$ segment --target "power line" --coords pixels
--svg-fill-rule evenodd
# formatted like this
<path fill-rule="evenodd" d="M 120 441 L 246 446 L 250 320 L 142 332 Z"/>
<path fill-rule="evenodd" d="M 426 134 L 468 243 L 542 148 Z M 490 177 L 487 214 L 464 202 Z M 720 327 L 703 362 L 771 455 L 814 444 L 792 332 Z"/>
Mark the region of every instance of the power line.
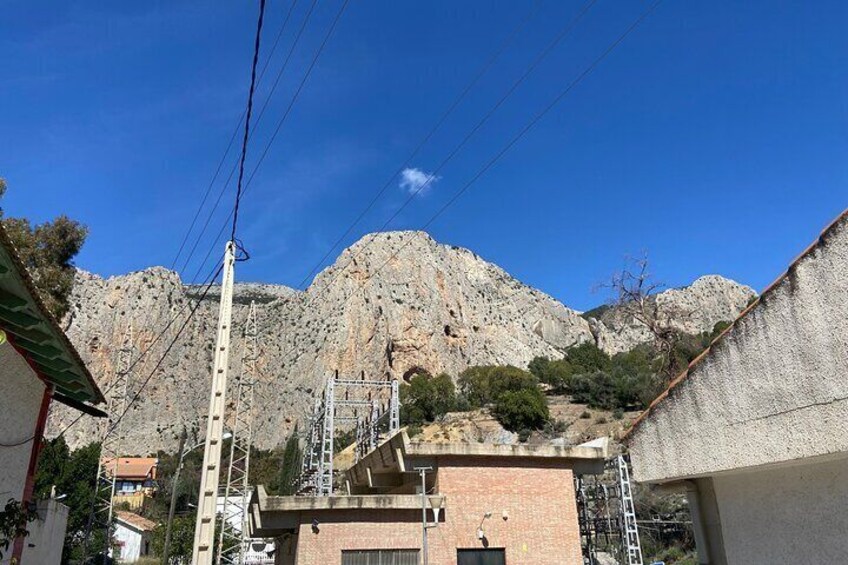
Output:
<path fill-rule="evenodd" d="M 543 61 L 562 40 L 571 33 L 576 25 L 598 0 L 589 0 L 578 12 L 560 31 L 553 39 L 536 57 L 522 74 L 475 125 L 460 142 L 442 161 L 426 182 L 419 186 L 416 190 L 409 194 L 406 200 L 384 224 L 378 231 L 385 229 L 414 199 L 420 192 L 428 187 L 439 172 L 450 162 L 497 111 L 515 91 Z M 372 237 L 346 264 L 352 263 L 373 241 L 376 236 Z M 225 221 L 215 239 L 216 243 L 220 239 L 232 214 L 232 211 Z M 380 192 L 381 194 L 398 173 L 395 173 Z M 345 270 L 341 268 L 337 276 L 328 283 L 328 287 Z M 263 154 L 263 158 L 273 140 L 273 136 Z M 209 250 L 203 264 L 208 260 L 212 250 Z M 249 186 L 253 176 L 252 174 L 245 192 Z M 262 159 L 254 170 L 254 175 L 260 163 Z M 283 121 L 287 114 L 283 116 Z M 416 151 L 420 150 L 420 146 Z"/>
<path fill-rule="evenodd" d="M 310 278 L 321 266 L 335 249 L 340 245 L 353 229 L 373 207 L 399 174 L 407 167 L 433 135 L 437 132 L 447 119 L 463 101 L 467 95 L 479 81 L 490 69 L 497 60 L 512 43 L 527 24 L 538 12 L 542 5 L 540 1 L 535 3 L 527 15 L 515 28 L 501 45 L 487 60 L 440 117 L 435 124 L 421 140 L 399 168 L 392 174 L 350 225 L 338 238 L 319 261 L 314 265 L 299 284 L 297 288 L 303 287 Z"/>
<path fill-rule="evenodd" d="M 523 127 L 468 181 L 438 210 L 430 218 L 421 229 L 425 229 L 430 225 L 455 202 L 469 188 L 498 161 L 548 113 L 568 94 L 578 85 L 656 9 L 661 4 L 662 0 L 656 0 L 644 11 L 596 58 L 551 101 L 544 107 Z M 382 264 L 359 283 L 360 289 L 377 274 L 392 260 L 397 257 L 398 253 L 412 242 L 419 235 L 415 233 L 386 259 Z M 309 300 L 304 307 L 304 311 L 322 293 L 334 282 L 353 260 L 353 258 L 340 268 L 335 277 Z"/>
<path fill-rule="evenodd" d="M 336 14 L 322 41 L 293 96 L 285 112 L 279 121 L 273 134 L 267 143 L 259 160 L 253 170 L 244 188 L 244 194 L 249 189 L 253 179 L 260 166 L 267 155 L 270 148 L 289 115 L 300 94 L 330 38 L 350 0 L 344 0 Z M 233 215 L 233 210 L 231 209 L 219 231 L 213 240 L 213 243 L 200 265 L 198 269 L 198 274 L 202 270 L 218 243 Z"/>
<path fill-rule="evenodd" d="M 195 225 L 198 218 L 224 163 L 232 145 L 247 113 L 246 109 L 242 113 L 238 123 L 231 136 L 226 149 L 209 184 L 202 200 L 183 239 L 178 251 L 169 269 L 173 271 L 176 264 Z M 281 26 L 276 36 L 268 57 L 256 81 L 258 85 L 264 76 L 268 68 L 279 43 L 284 33 L 298 0 L 293 0 Z M 158 341 L 180 314 L 178 311 L 171 319 L 165 327 L 139 356 L 134 363 L 130 366 L 130 371 L 134 368 Z M 152 314 L 152 309 L 149 309 L 145 315 L 142 326 L 146 328 Z M 266 105 L 273 93 L 281 73 L 278 73 L 274 86 L 271 90 L 266 101 Z M 200 272 L 198 270 L 191 282 L 196 282 Z M 234 173 L 231 171 L 226 183 L 225 188 Z M 208 275 L 201 284 L 205 284 L 209 279 Z M 193 249 L 186 261 L 190 260 L 194 250 Z M 111 385 L 104 390 L 105 393 L 111 389 Z M 70 424 L 72 425 L 80 419 L 79 417 Z M 202 237 L 202 231 L 199 237 Z M 220 202 L 220 194 L 218 200 Z"/>
<path fill-rule="evenodd" d="M 253 105 L 253 99 L 256 81 L 256 70 L 258 63 L 260 47 L 261 33 L 263 23 L 266 0 L 260 0 L 260 10 L 258 19 L 254 50 L 254 55 L 252 65 L 251 78 L 246 113 L 244 134 L 241 155 L 239 163 L 239 174 L 237 184 L 237 189 L 234 207 L 231 241 L 236 241 L 236 235 L 240 202 L 242 194 L 242 184 L 244 173 L 244 167 L 247 151 L 250 128 L 250 122 Z"/>
<path fill-rule="evenodd" d="M 347 6 L 350 0 L 343 0 L 341 5 L 318 49 L 311 61 L 303 78 L 297 88 L 286 110 L 277 125 L 274 132 L 266 145 L 264 150 L 253 170 L 248 180 L 248 187 L 262 163 L 267 155 L 269 150 L 291 111 L 314 68 L 317 62 Z"/>
<path fill-rule="evenodd" d="M 270 90 L 255 122 L 256 127 L 260 123 L 286 69 L 299 43 L 317 4 L 317 0 L 312 1 L 297 32 L 293 42 L 277 74 Z M 208 214 L 203 226 L 195 241 L 189 254 L 180 270 L 184 271 L 188 265 L 203 237 L 237 169 L 238 160 L 233 166 L 212 208 Z M 208 253 L 198 270 L 202 270 L 202 266 L 208 259 Z M 232 215 L 232 211 L 224 223 L 228 223 Z M 215 238 L 216 243 L 221 234 L 219 233 Z"/>
<path fill-rule="evenodd" d="M 238 134 L 246 114 L 246 109 L 241 115 L 238 122 L 231 135 L 227 146 L 218 164 L 214 174 L 196 211 L 188 229 L 183 238 L 178 251 L 171 263 L 170 270 L 174 269 L 196 224 L 196 223 L 216 181 L 223 165 Z M 268 56 L 256 84 L 260 84 L 271 61 L 296 5 L 299 0 L 293 0 L 275 39 Z"/>

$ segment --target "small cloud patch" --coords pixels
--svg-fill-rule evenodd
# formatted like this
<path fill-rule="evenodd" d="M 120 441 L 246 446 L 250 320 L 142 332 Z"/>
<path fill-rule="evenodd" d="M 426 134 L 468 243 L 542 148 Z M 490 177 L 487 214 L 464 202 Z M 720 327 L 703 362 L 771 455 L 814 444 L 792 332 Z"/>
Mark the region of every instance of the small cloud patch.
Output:
<path fill-rule="evenodd" d="M 429 191 L 441 178 L 431 173 L 427 173 L 417 168 L 406 168 L 401 173 L 401 177 L 399 183 L 400 188 L 412 195 L 423 195 Z"/>

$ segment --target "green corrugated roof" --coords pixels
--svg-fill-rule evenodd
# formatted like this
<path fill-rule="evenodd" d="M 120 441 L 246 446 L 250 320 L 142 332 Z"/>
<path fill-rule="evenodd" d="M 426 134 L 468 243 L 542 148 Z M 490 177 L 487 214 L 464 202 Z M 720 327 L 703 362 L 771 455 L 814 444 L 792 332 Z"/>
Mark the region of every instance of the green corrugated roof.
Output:
<path fill-rule="evenodd" d="M 96 383 L 75 349 L 52 315 L 48 311 L 39 297 L 31 278 L 21 262 L 13 245 L 0 223 L 0 326 L 16 350 L 26 357 L 33 368 L 41 377 L 55 385 L 56 391 L 78 401 L 96 403 L 103 402 L 104 398 Z"/>

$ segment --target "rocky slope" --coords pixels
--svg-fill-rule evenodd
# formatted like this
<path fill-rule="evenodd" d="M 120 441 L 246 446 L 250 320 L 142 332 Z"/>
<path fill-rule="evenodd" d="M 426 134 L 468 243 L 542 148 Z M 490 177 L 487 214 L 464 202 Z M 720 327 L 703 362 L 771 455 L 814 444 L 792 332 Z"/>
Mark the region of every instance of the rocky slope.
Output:
<path fill-rule="evenodd" d="M 588 321 L 548 295 L 523 284 L 470 251 L 437 243 L 424 232 L 390 232 L 368 235 L 342 253 L 334 265 L 321 272 L 304 292 L 277 285 L 239 284 L 235 288 L 234 336 L 239 336 L 250 301 L 257 301 L 260 332 L 262 381 L 257 390 L 256 444 L 268 448 L 283 440 L 297 419 L 303 416 L 328 375 L 336 370 L 345 375 L 364 373 L 372 378 L 403 377 L 419 369 L 455 374 L 473 364 L 512 364 L 523 367 L 536 355 L 559 356 L 571 345 L 591 340 L 613 353 L 645 338 L 637 324 L 610 316 Z M 133 452 L 144 453 L 160 448 L 173 449 L 182 426 L 203 430 L 218 304 L 217 288 L 207 294 L 181 337 L 158 368 L 154 366 L 182 324 L 184 314 L 204 289 L 183 285 L 178 275 L 160 267 L 139 272 L 107 279 L 80 272 L 73 294 L 71 310 L 65 320 L 69 335 L 103 388 L 108 386 L 117 361 L 117 350 L 128 325 L 133 325 L 135 356 L 149 347 L 149 353 L 133 369 L 131 393 L 152 373 L 148 385 L 125 419 L 124 434 Z M 659 299 L 697 312 L 686 319 L 686 330 L 709 330 L 716 321 L 733 318 L 753 295 L 753 290 L 718 276 L 700 278 L 689 288 L 665 292 Z M 86 417 L 66 434 L 69 444 L 78 445 L 92 440 L 94 422 Z M 60 430 L 74 415 L 58 406 L 51 418 L 50 431 Z M 234 339 L 230 374 L 237 374 L 242 340 Z M 173 316 L 183 313 L 158 342 L 152 343 Z"/>

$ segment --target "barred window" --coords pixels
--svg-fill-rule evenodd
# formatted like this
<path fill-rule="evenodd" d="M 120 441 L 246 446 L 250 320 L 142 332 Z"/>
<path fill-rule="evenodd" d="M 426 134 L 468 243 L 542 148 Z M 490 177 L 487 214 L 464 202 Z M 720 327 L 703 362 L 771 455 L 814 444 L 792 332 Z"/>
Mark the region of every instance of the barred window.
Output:
<path fill-rule="evenodd" d="M 419 561 L 419 550 L 415 549 L 387 549 L 383 550 L 342 550 L 342 556 L 341 565 L 418 565 Z"/>

